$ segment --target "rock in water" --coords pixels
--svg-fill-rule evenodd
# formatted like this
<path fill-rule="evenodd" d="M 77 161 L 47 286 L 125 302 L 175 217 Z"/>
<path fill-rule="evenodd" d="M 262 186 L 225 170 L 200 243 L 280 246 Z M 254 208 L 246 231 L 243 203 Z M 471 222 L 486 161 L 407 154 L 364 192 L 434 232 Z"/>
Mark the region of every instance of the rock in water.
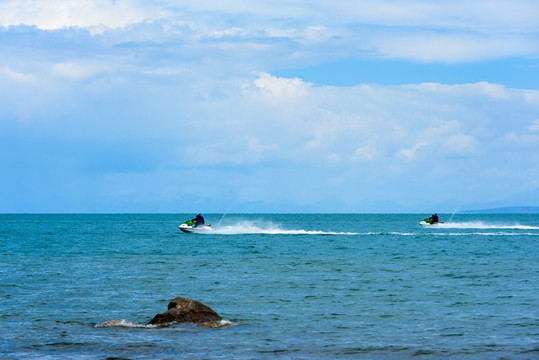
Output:
<path fill-rule="evenodd" d="M 183 322 L 202 323 L 212 321 L 221 321 L 222 319 L 214 310 L 203 304 L 194 300 L 180 297 L 175 297 L 168 305 L 168 309 L 165 313 L 157 315 L 148 323 L 153 325 L 164 324 L 174 322 Z"/>

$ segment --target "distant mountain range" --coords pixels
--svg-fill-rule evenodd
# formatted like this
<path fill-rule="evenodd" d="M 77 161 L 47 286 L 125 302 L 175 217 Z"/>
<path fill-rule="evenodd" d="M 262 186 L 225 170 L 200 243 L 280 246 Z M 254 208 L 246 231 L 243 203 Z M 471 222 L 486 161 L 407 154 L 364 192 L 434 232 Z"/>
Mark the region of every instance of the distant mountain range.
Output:
<path fill-rule="evenodd" d="M 425 202 L 409 205 L 404 205 L 388 200 L 364 200 L 356 202 L 348 202 L 336 197 L 328 197 L 306 204 L 300 204 L 290 200 L 260 201 L 247 201 L 241 200 L 239 195 L 233 192 L 228 192 L 207 196 L 183 194 L 176 198 L 167 201 L 141 202 L 119 201 L 118 206 L 101 209 L 97 212 L 120 213 L 124 212 L 135 213 L 233 213 L 325 213 L 329 214 L 346 213 L 415 213 L 429 215 L 433 213 L 448 214 L 462 213 L 471 214 L 539 214 L 539 191 L 518 194 L 502 200 L 486 202 L 465 203 L 461 201 Z"/>
<path fill-rule="evenodd" d="M 515 206 L 511 207 L 506 207 L 486 209 L 461 211 L 461 213 L 470 214 L 539 214 L 539 206 Z"/>
<path fill-rule="evenodd" d="M 479 214 L 539 214 L 539 206 L 517 206 L 454 211 L 454 207 L 452 208 L 445 206 L 430 206 L 428 211 L 424 206 L 403 206 L 389 202 L 371 202 L 358 205 L 340 204 L 344 206 L 321 206 L 320 204 L 306 205 L 302 206 L 289 202 L 276 203 L 260 202 L 247 202 L 245 203 L 239 203 L 230 210 L 230 212 L 241 213 L 422 213 L 429 214 L 432 212 L 444 213 Z"/>
<path fill-rule="evenodd" d="M 502 203 L 484 203 L 464 204 L 453 201 L 438 203 L 424 203 L 413 205 L 403 205 L 390 201 L 383 201 L 367 200 L 355 203 L 349 203 L 338 198 L 327 198 L 308 204 L 299 204 L 291 200 L 273 201 L 242 201 L 228 193 L 228 196 L 216 196 L 211 198 L 194 196 L 187 196 L 170 202 L 155 204 L 155 208 L 139 210 L 143 212 L 186 213 L 196 212 L 213 213 L 342 213 L 420 213 L 428 215 L 435 212 L 449 214 L 457 213 L 476 214 L 539 214 L 539 206 L 506 206 Z"/>

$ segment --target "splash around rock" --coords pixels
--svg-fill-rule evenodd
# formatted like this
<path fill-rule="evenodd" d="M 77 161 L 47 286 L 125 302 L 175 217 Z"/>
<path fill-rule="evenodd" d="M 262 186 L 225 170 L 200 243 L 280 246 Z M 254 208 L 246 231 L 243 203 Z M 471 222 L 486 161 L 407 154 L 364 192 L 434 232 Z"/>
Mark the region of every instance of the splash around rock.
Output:
<path fill-rule="evenodd" d="M 181 297 L 175 297 L 168 305 L 168 310 L 162 314 L 158 314 L 148 323 L 152 325 L 158 325 L 172 323 L 187 323 L 185 322 L 195 323 L 220 322 L 222 319 L 213 309 L 197 301 Z"/>

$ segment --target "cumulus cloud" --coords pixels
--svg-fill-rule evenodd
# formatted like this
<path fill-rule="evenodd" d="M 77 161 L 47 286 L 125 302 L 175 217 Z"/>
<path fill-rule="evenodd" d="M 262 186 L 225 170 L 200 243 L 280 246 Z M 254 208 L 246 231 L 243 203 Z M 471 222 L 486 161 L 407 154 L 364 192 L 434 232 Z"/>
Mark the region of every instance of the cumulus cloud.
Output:
<path fill-rule="evenodd" d="M 300 97 L 306 95 L 306 86 L 301 79 L 296 78 L 292 79 L 280 78 L 275 77 L 267 73 L 259 73 L 259 77 L 254 81 L 254 85 L 264 93 L 268 98 L 277 99 L 289 99 L 295 97 Z"/>
<path fill-rule="evenodd" d="M 38 144 L 54 139 L 55 146 L 40 145 L 43 150 L 32 158 L 45 164 L 58 157 L 57 161 L 76 165 L 77 172 L 92 175 L 103 150 L 107 159 L 122 159 L 120 168 L 108 162 L 112 172 L 135 173 L 152 179 L 154 170 L 167 172 L 168 180 L 161 178 L 162 186 L 188 186 L 190 174 L 197 169 L 200 186 L 240 191 L 251 182 L 270 182 L 276 189 L 286 186 L 295 200 L 307 201 L 312 194 L 302 183 L 312 184 L 310 188 L 326 189 L 324 195 L 339 194 L 345 189 L 350 199 L 359 199 L 375 192 L 373 184 L 380 183 L 393 189 L 397 181 L 402 191 L 418 185 L 417 175 L 456 191 L 460 182 L 455 174 L 466 173 L 466 182 L 474 178 L 485 186 L 480 192 L 488 192 L 499 179 L 483 177 L 491 168 L 514 175 L 503 180 L 515 189 L 521 179 L 513 167 L 530 167 L 528 151 L 534 151 L 537 143 L 523 141 L 512 147 L 506 134 L 512 132 L 518 140 L 537 125 L 528 118 L 536 116 L 536 107 L 523 101 L 523 91 L 505 88 L 506 96 L 502 97 L 496 92 L 483 91 L 485 84 L 464 86 L 434 85 L 399 86 L 361 85 L 352 87 L 314 86 L 295 79 L 279 78 L 265 72 L 242 77 L 219 80 L 203 78 L 193 82 L 160 82 L 161 75 L 145 75 L 141 78 L 127 78 L 122 82 L 105 82 L 97 76 L 70 83 L 56 81 L 65 91 L 48 94 L 46 102 L 27 97 L 23 102 L 33 110 L 35 116 L 28 116 L 19 100 L 2 90 L 2 99 L 10 99 L 0 111 L 3 121 L 20 116 L 33 119 L 31 134 L 41 134 L 31 140 Z M 266 188 L 252 191 L 250 196 L 266 199 L 278 193 Z M 24 143 L 29 135 L 10 130 L 3 134 Z M 50 165 L 54 171 L 70 172 L 73 165 L 61 167 Z M 392 189 L 383 196 L 401 196 Z M 329 173 L 340 174 L 337 184 Z M 44 114 L 53 121 L 40 122 Z M 452 183 L 446 183 L 448 173 L 452 174 Z M 146 76 L 156 76 L 152 81 L 144 80 Z M 212 176 L 201 175 L 212 169 Z M 12 87 L 11 93 L 17 93 L 17 87 Z M 439 87 L 443 93 L 431 90 Z M 497 162 L 503 158 L 505 166 Z"/>

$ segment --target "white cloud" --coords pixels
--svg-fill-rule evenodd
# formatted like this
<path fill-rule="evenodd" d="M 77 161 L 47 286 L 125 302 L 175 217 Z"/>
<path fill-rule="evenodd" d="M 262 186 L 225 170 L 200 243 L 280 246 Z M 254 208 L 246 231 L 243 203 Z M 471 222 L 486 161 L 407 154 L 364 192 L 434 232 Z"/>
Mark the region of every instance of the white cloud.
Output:
<path fill-rule="evenodd" d="M 248 140 L 248 149 L 254 152 L 261 152 L 270 150 L 274 150 L 278 149 L 278 145 L 276 144 L 266 145 L 262 145 L 257 137 L 251 136 Z"/>
<path fill-rule="evenodd" d="M 282 78 L 277 78 L 267 73 L 259 73 L 259 77 L 254 81 L 254 85 L 261 90 L 264 95 L 272 99 L 287 99 L 304 96 L 307 92 L 307 85 L 300 79 L 296 78 L 292 79 Z"/>
<path fill-rule="evenodd" d="M 405 85 L 402 87 L 413 89 L 423 92 L 428 92 L 445 96 L 452 96 L 457 93 L 460 96 L 467 94 L 472 97 L 479 98 L 477 97 L 492 99 L 507 99 L 510 95 L 510 91 L 500 84 L 494 84 L 484 81 L 480 82 L 467 84 L 457 84 L 453 85 L 434 83 L 428 83 Z M 526 93 L 524 90 L 523 94 Z"/>
<path fill-rule="evenodd" d="M 426 0 L 406 1 L 399 2 L 393 1 L 384 1 L 373 3 L 365 0 L 358 3 L 357 11 L 349 14 L 361 16 L 371 23 L 378 23 L 382 22 L 394 26 L 417 26 L 432 27 L 444 29 L 457 29 L 478 32 L 498 32 L 502 31 L 519 32 L 533 32 L 539 30 L 533 14 L 537 12 L 537 4 L 527 0 L 519 0 L 509 3 L 502 1 L 465 1 L 435 2 Z M 504 28 L 499 28 L 502 23 Z"/>
<path fill-rule="evenodd" d="M 512 132 L 505 135 L 505 139 L 515 143 L 521 146 L 538 145 L 539 145 L 539 135 L 520 134 L 514 133 L 516 132 Z"/>
<path fill-rule="evenodd" d="M 444 62 L 449 63 L 466 62 L 496 58 L 526 55 L 533 55 L 537 53 L 534 47 L 539 43 L 535 37 L 523 37 L 519 35 L 513 35 L 493 37 L 489 34 L 473 34 L 456 32 L 445 34 L 422 32 L 404 32 L 400 34 L 377 36 L 376 40 L 371 43 L 378 48 L 381 53 L 389 58 L 412 59 L 422 62 Z"/>
<path fill-rule="evenodd" d="M 415 144 L 410 148 L 401 148 L 397 154 L 395 155 L 400 156 L 401 156 L 405 158 L 405 160 L 409 162 L 414 160 L 416 156 L 416 153 L 421 149 L 427 146 L 429 144 L 426 142 L 420 142 Z"/>
<path fill-rule="evenodd" d="M 523 94 L 524 97 L 526 102 L 530 104 L 535 104 L 535 105 L 539 104 L 539 91 L 535 91 L 538 89 L 533 89 L 535 90 L 528 91 L 524 91 Z"/>
<path fill-rule="evenodd" d="M 0 74 L 2 74 L 8 78 L 21 83 L 32 83 L 36 81 L 36 78 L 33 74 L 29 73 L 23 73 L 16 71 L 12 70 L 9 66 L 5 66 L 1 68 L 0 69 Z"/>
<path fill-rule="evenodd" d="M 202 46 L 216 50 L 255 54 L 266 62 L 287 62 L 293 65 L 333 60 L 342 57 L 356 57 L 362 54 L 373 56 L 428 62 L 462 62 L 518 56 L 539 56 L 538 26 L 535 14 L 539 13 L 539 4 L 524 0 L 517 0 L 509 5 L 502 1 L 468 1 L 438 2 L 416 0 L 403 2 L 387 1 L 353 1 L 327 2 L 283 1 L 278 4 L 254 3 L 250 1 L 218 2 L 213 0 L 184 3 L 165 1 L 150 3 L 133 0 L 112 1 L 102 0 L 7 0 L 0 3 L 0 26 L 6 27 L 23 24 L 46 30 L 62 29 L 72 27 L 88 29 L 93 35 L 104 35 L 111 29 L 127 29 L 136 24 L 159 22 L 169 24 L 165 32 L 187 25 L 194 32 L 188 36 L 190 41 L 203 42 Z M 156 42 L 160 34 L 153 34 L 150 38 Z M 241 42 L 242 46 L 231 46 L 233 41 Z"/>
<path fill-rule="evenodd" d="M 23 24 L 36 26 L 41 29 L 51 30 L 69 27 L 96 27 L 104 25 L 109 28 L 123 27 L 129 24 L 143 21 L 146 18 L 159 18 L 165 16 L 169 12 L 157 7 L 144 5 L 134 1 L 86 0 L 9 0 L 0 2 L 0 26 L 10 26 Z"/>
<path fill-rule="evenodd" d="M 236 15 L 243 14 L 258 21 L 262 18 L 273 19 L 304 18 L 312 22 L 322 24 L 348 23 L 390 26 L 399 27 L 414 26 L 463 29 L 481 32 L 498 32 L 502 31 L 519 32 L 533 32 L 538 30 L 536 18 L 538 5 L 534 1 L 524 0 L 516 0 L 509 3 L 502 0 L 485 1 L 481 0 L 470 1 L 460 0 L 448 2 L 435 2 L 427 0 L 395 1 L 343 0 L 336 2 L 329 2 L 324 0 L 298 1 L 291 0 L 285 1 L 274 1 L 270 3 L 241 0 L 228 1 L 225 3 L 213 0 L 202 0 L 181 5 L 184 11 L 195 12 L 212 11 Z M 169 1 L 167 7 L 177 6 L 176 1 Z"/>
<path fill-rule="evenodd" d="M 478 147 L 479 143 L 473 136 L 459 133 L 459 134 L 454 135 L 447 139 L 444 143 L 444 147 L 451 151 L 459 153 L 470 153 L 474 151 Z"/>
<path fill-rule="evenodd" d="M 367 145 L 362 147 L 357 148 L 355 152 L 355 157 L 354 155 L 353 160 L 359 159 L 366 160 L 373 160 L 377 153 L 377 149 L 371 145 Z"/>
<path fill-rule="evenodd" d="M 322 189 L 327 196 L 343 193 L 355 200 L 377 193 L 415 201 L 414 189 L 425 180 L 452 191 L 465 191 L 458 188 L 472 183 L 481 185 L 470 196 L 488 196 L 488 191 L 500 187 L 498 178 L 485 176 L 494 169 L 514 175 L 503 178 L 511 192 L 526 182 L 520 177 L 531 166 L 528 155 L 535 150 L 538 142 L 523 141 L 523 136 L 536 126 L 537 107 L 522 100 L 524 91 L 504 88 L 505 96 L 484 90 L 487 84 L 397 86 L 365 85 L 350 87 L 313 86 L 294 79 L 279 78 L 263 72 L 249 78 L 210 79 L 199 73 L 188 82 L 163 81 L 160 74 L 149 83 L 145 77 L 126 77 L 125 82 L 105 82 L 100 78 L 90 77 L 71 82 L 53 77 L 54 87 L 62 88 L 56 95 L 49 92 L 45 101 L 36 99 L 36 93 L 26 93 L 24 84 L 12 86 L 9 92 L 2 86 L 0 92 L 5 104 L 0 110 L 0 119 L 33 119 L 30 129 L 44 141 L 53 138 L 56 145 L 50 149 L 45 146 L 37 158 L 57 156 L 58 148 L 66 148 L 61 154 L 63 161 L 86 169 L 89 156 L 79 146 L 86 143 L 89 150 L 107 143 L 107 157 L 123 159 L 121 163 L 139 164 L 141 152 L 148 155 L 149 169 L 171 169 L 170 178 L 160 180 L 181 189 L 193 182 L 193 168 L 198 169 L 200 186 L 239 191 L 244 186 L 262 179 L 273 189 L 251 189 L 253 197 L 265 198 L 287 183 L 290 188 L 290 198 L 312 199 L 313 194 L 300 184 L 309 183 L 309 189 Z M 15 142 L 21 133 L 8 132 Z M 327 188 L 337 176 L 342 181 Z M 55 121 L 39 122 L 44 115 Z M 204 176 L 204 171 L 212 171 L 212 177 Z M 505 137 L 507 133 L 514 133 L 512 139 Z"/>
<path fill-rule="evenodd" d="M 52 69 L 53 74 L 73 80 L 82 80 L 91 76 L 95 74 L 99 69 L 94 66 L 79 63 L 72 62 L 53 64 Z"/>

